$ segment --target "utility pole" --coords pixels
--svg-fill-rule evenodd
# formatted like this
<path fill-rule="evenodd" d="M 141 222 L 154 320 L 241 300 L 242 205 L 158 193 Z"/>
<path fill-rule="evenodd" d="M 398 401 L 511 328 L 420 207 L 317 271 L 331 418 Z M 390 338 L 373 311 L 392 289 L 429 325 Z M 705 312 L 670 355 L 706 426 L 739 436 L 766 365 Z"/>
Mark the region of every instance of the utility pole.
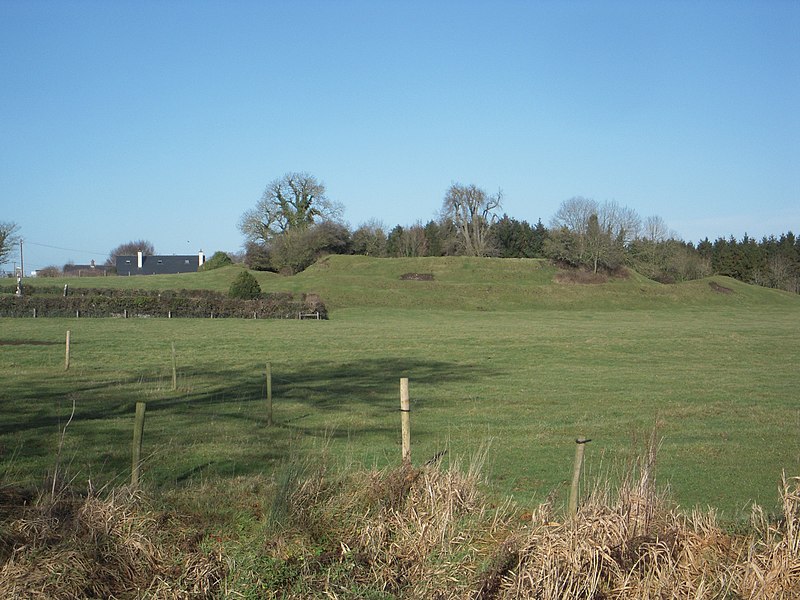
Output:
<path fill-rule="evenodd" d="M 20 238 L 20 269 L 21 277 L 25 278 L 24 277 L 24 273 L 25 273 L 24 269 L 23 248 L 23 240 L 24 239 Z"/>

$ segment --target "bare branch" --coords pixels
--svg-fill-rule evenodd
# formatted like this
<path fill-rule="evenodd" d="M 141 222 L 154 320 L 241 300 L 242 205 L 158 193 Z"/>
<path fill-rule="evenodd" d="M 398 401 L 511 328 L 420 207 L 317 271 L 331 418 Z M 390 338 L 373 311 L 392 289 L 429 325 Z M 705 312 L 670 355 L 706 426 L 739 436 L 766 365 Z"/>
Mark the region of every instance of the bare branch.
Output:
<path fill-rule="evenodd" d="M 443 217 L 454 224 L 458 233 L 465 254 L 476 256 L 486 256 L 489 252 L 489 231 L 491 226 L 497 219 L 496 210 L 500 208 L 502 203 L 502 192 L 500 191 L 494 196 L 487 196 L 486 192 L 472 184 L 466 186 L 455 182 L 448 190 L 445 197 L 442 210 Z"/>

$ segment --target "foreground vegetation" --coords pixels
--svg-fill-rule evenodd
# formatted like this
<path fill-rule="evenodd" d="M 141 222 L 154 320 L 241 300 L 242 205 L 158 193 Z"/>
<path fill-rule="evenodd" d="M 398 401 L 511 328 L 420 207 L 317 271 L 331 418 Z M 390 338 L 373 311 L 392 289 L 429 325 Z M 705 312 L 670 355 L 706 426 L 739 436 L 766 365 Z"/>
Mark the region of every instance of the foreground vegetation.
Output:
<path fill-rule="evenodd" d="M 171 496 L 172 511 L 155 508 L 139 495 L 120 490 L 105 499 L 91 493 L 86 499 L 57 494 L 18 510 L 1 522 L 0 595 L 18 598 L 281 598 L 550 599 L 735 598 L 789 600 L 800 595 L 800 477 L 781 482 L 782 519 L 774 524 L 756 506 L 746 535 L 722 530 L 713 511 L 675 512 L 656 491 L 651 447 L 614 487 L 599 480 L 574 517 L 563 517 L 547 502 L 522 513 L 513 504 L 494 504 L 482 491 L 479 456 L 469 469 L 401 466 L 395 469 L 337 472 L 321 456 L 313 463 L 289 463 L 275 482 L 258 477 L 237 478 L 227 487 L 200 487 L 190 496 Z M 203 507 L 205 493 L 220 494 L 215 515 Z"/>
<path fill-rule="evenodd" d="M 53 574 L 45 558 L 82 556 L 69 539 L 101 561 L 104 551 L 125 558 L 129 543 L 171 557 L 158 568 L 119 564 L 116 572 L 137 573 L 135 581 L 66 595 L 134 597 L 134 586 L 161 597 L 320 595 L 372 598 L 431 597 L 435 587 L 445 597 L 549 597 L 536 586 L 548 581 L 585 587 L 571 597 L 656 597 L 670 588 L 683 596 L 757 597 L 752 579 L 776 569 L 775 584 L 790 599 L 797 565 L 779 562 L 797 552 L 795 475 L 800 471 L 800 415 L 796 403 L 798 297 L 718 278 L 667 286 L 636 276 L 583 286 L 544 262 L 462 258 L 385 260 L 332 256 L 293 278 L 256 273 L 262 291 L 316 291 L 331 309 L 331 321 L 273 321 L 226 319 L 0 319 L 0 386 L 4 416 L 0 431 L 2 505 L 26 507 L 3 516 L 0 545 L 8 579 L 27 591 L 24 573 Z M 111 285 L 156 289 L 194 288 L 226 291 L 242 267 L 168 278 L 103 278 Z M 617 467 L 638 456 L 631 442 L 656 424 L 661 438 L 657 489 L 649 475 L 644 499 L 640 479 Z M 130 498 L 119 487 L 129 480 L 134 403 L 147 401 L 143 495 Z M 593 438 L 587 447 L 583 516 L 572 522 L 563 516 L 576 436 Z M 412 457 L 415 468 L 400 467 L 398 378 L 410 378 L 412 402 Z M 264 370 L 269 361 L 273 372 L 274 425 L 269 425 L 264 398 Z M 641 502 L 650 506 L 646 524 L 629 524 Z M 460 468 L 455 458 L 477 456 L 481 469 Z M 65 330 L 71 330 L 71 364 L 64 371 Z M 537 563 L 544 542 L 554 547 L 549 564 Z M 748 525 L 753 501 L 764 507 L 755 525 Z M 177 355 L 177 386 L 172 387 L 171 344 Z M 597 482 L 622 482 L 618 496 Z M 96 508 L 106 520 L 83 521 Z M 668 502 L 654 492 L 669 489 Z M 86 558 L 85 573 L 97 571 Z"/>

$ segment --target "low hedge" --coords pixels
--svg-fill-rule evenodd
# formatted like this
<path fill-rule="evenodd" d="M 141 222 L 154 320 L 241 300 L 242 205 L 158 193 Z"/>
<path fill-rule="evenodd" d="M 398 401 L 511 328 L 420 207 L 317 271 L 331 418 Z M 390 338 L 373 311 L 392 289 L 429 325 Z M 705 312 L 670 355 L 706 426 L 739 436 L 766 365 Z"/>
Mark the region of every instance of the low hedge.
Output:
<path fill-rule="evenodd" d="M 297 299 L 290 293 L 272 293 L 253 300 L 234 299 L 215 292 L 204 293 L 200 296 L 161 292 L 132 295 L 130 291 L 126 294 L 105 295 L 100 293 L 89 295 L 70 294 L 66 297 L 49 295 L 0 296 L 0 317 L 33 317 L 35 311 L 36 317 L 158 317 L 189 318 L 298 318 L 301 314 L 318 313 L 320 318 L 328 319 L 327 310 L 317 295 L 304 295 Z"/>
<path fill-rule="evenodd" d="M 214 298 L 223 297 L 227 295 L 217 291 L 197 289 L 163 290 L 143 290 L 139 289 L 74 287 L 68 286 L 68 297 L 89 297 L 100 296 L 117 298 L 122 297 L 163 297 L 172 298 L 176 297 L 191 298 Z M 36 284 L 35 286 L 23 281 L 23 293 L 27 296 L 49 296 L 64 297 L 64 287 Z M 16 284 L 0 286 L 0 294 L 16 294 Z"/>

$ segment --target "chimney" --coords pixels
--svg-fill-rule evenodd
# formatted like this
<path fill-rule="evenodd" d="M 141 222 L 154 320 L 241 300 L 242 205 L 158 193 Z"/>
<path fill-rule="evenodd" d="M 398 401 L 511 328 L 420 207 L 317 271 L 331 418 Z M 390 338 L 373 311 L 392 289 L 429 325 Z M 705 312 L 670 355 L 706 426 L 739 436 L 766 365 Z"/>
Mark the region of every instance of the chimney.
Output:
<path fill-rule="evenodd" d="M 142 270 L 143 266 L 143 253 L 140 249 L 137 253 L 137 268 Z"/>
<path fill-rule="evenodd" d="M 204 253 L 201 249 L 198 254 L 198 266 L 202 266 L 205 262 L 205 257 Z"/>

